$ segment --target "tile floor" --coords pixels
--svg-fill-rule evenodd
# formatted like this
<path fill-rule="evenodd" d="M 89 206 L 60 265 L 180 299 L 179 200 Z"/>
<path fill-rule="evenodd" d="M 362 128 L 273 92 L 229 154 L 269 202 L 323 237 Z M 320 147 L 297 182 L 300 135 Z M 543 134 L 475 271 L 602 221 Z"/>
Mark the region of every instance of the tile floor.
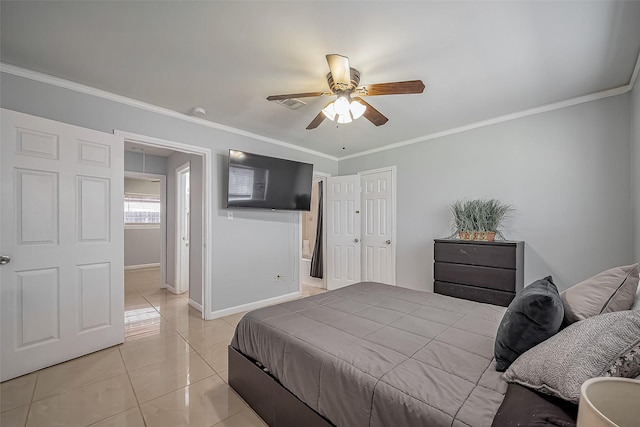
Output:
<path fill-rule="evenodd" d="M 227 346 L 243 313 L 208 321 L 201 320 L 199 312 L 189 306 L 185 295 L 177 296 L 159 288 L 159 269 L 127 270 L 125 274 L 125 343 L 2 383 L 0 391 L 1 412 L 0 423 L 1 427 L 62 426 L 176 427 L 181 426 L 252 427 L 266 425 L 227 384 Z M 313 287 L 304 287 L 303 296 L 314 295 L 325 290 Z"/>

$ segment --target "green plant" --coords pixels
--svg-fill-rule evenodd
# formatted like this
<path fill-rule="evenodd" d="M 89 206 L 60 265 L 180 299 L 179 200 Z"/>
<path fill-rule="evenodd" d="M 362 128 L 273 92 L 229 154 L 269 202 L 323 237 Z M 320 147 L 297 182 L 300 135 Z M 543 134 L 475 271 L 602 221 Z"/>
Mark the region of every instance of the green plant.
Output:
<path fill-rule="evenodd" d="M 495 199 L 478 199 L 474 200 L 458 200 L 452 203 L 450 209 L 453 216 L 454 223 L 453 225 L 454 231 L 451 237 L 461 232 L 472 232 L 476 231 L 483 232 L 495 232 L 499 238 L 504 239 L 501 228 L 503 222 L 514 209 L 511 205 L 505 204 Z"/>

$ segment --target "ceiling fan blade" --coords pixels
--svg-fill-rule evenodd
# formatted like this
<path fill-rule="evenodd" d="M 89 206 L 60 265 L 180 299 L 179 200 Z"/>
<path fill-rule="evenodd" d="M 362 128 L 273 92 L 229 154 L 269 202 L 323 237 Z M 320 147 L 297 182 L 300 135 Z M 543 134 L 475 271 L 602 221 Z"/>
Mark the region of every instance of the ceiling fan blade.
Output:
<path fill-rule="evenodd" d="M 326 57 L 334 82 L 339 84 L 343 84 L 349 86 L 351 82 L 351 75 L 349 61 L 348 57 L 336 54 L 327 54 Z"/>
<path fill-rule="evenodd" d="M 366 118 L 376 126 L 384 125 L 389 119 L 368 103 L 359 97 L 355 97 L 352 99 L 363 104 L 367 107 L 363 115 Z"/>
<path fill-rule="evenodd" d="M 322 111 L 321 110 L 318 114 L 310 123 L 306 128 L 308 130 L 314 129 L 318 127 L 324 120 L 326 117 Z"/>
<path fill-rule="evenodd" d="M 331 95 L 331 92 L 310 92 L 306 93 L 300 93 L 292 94 L 276 95 L 268 96 L 267 99 L 269 101 L 284 100 L 288 99 L 297 98 L 316 97 L 319 96 Z"/>
<path fill-rule="evenodd" d="M 424 83 L 420 80 L 411 80 L 413 81 L 392 82 L 388 83 L 374 84 L 364 86 L 357 89 L 362 89 L 361 95 L 373 96 L 380 95 L 409 94 L 413 94 L 422 93 L 425 87 Z"/>

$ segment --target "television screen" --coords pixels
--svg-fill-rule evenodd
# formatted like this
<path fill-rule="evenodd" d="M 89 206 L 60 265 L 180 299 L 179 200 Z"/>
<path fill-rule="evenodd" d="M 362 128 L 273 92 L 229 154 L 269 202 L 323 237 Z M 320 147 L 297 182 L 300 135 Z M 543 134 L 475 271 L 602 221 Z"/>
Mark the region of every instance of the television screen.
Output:
<path fill-rule="evenodd" d="M 240 207 L 285 210 L 293 210 L 310 211 L 313 170 L 313 165 L 311 164 L 271 157 L 235 150 L 229 150 L 228 177 L 227 207 L 232 208 Z"/>

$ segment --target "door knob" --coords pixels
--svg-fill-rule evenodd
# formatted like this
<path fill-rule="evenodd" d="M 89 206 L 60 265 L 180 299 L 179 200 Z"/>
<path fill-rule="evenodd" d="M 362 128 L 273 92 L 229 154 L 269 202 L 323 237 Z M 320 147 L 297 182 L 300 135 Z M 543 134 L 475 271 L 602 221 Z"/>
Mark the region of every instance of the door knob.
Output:
<path fill-rule="evenodd" d="M 358 243 L 359 241 L 358 237 L 357 239 L 356 237 L 354 240 L 355 243 Z"/>
<path fill-rule="evenodd" d="M 391 244 L 391 240 L 387 240 L 384 242 L 388 245 Z"/>
<path fill-rule="evenodd" d="M 11 260 L 12 259 L 8 256 L 0 256 L 0 265 L 4 265 L 8 264 Z"/>

